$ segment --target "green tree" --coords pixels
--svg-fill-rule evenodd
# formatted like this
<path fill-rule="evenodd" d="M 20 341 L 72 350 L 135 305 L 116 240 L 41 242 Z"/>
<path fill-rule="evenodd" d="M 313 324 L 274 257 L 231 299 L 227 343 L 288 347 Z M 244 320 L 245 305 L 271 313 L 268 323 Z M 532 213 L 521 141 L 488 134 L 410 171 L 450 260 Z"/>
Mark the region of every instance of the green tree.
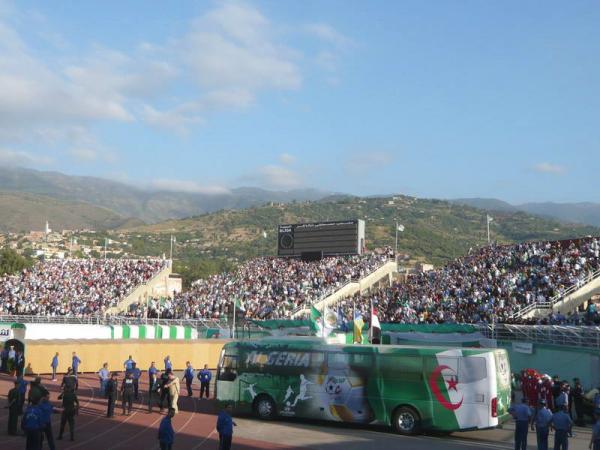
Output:
<path fill-rule="evenodd" d="M 28 267 L 32 264 L 30 260 L 20 255 L 15 251 L 11 249 L 5 248 L 0 251 L 0 274 L 14 274 L 19 272 Z"/>

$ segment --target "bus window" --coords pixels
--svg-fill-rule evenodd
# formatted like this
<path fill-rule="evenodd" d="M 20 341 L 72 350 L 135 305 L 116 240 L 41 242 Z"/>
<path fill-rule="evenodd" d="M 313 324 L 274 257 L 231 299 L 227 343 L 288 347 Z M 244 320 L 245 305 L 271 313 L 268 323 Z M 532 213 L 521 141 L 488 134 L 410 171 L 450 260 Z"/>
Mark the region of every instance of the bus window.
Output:
<path fill-rule="evenodd" d="M 461 383 L 473 383 L 487 378 L 486 359 L 482 357 L 465 357 L 459 359 L 459 369 L 458 378 Z"/>
<path fill-rule="evenodd" d="M 224 355 L 222 359 L 222 363 L 219 369 L 218 380 L 223 381 L 234 381 L 237 377 L 238 361 L 238 357 L 230 355 Z"/>

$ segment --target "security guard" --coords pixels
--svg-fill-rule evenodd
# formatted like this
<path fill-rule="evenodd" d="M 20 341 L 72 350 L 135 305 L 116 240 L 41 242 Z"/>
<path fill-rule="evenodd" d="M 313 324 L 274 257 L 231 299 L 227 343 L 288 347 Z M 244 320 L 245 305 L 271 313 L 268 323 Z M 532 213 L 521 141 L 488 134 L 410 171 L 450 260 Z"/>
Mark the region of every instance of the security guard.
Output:
<path fill-rule="evenodd" d="M 579 378 L 574 378 L 574 385 L 570 392 L 572 400 L 569 404 L 573 404 L 575 408 L 576 418 L 576 424 L 579 426 L 584 426 L 583 400 L 584 394 L 585 393 Z"/>
<path fill-rule="evenodd" d="M 71 390 L 66 390 L 62 395 L 62 409 L 60 428 L 59 435 L 57 439 L 60 440 L 63 438 L 65 427 L 67 423 L 69 424 L 70 438 L 71 441 L 74 441 L 74 429 L 75 423 L 74 418 L 78 411 L 79 407 L 79 402 L 77 396 L 75 392 Z"/>
<path fill-rule="evenodd" d="M 194 376 L 194 370 L 189 360 L 186 363 L 186 368 L 184 373 L 184 377 L 186 384 L 187 391 L 188 397 L 192 397 L 193 394 L 192 387 Z"/>
<path fill-rule="evenodd" d="M 208 365 L 205 364 L 203 369 L 198 373 L 198 378 L 200 381 L 201 386 L 200 391 L 200 398 L 202 398 L 204 393 L 206 394 L 206 398 L 209 398 L 209 389 L 210 383 L 212 376 L 211 372 L 208 368 Z"/>
<path fill-rule="evenodd" d="M 596 422 L 592 428 L 592 434 L 589 448 L 593 450 L 600 450 L 600 409 L 596 409 L 595 414 Z"/>
<path fill-rule="evenodd" d="M 527 404 L 527 398 L 523 397 L 522 399 L 522 403 L 517 405 L 513 405 L 509 408 L 509 412 L 515 420 L 516 425 L 515 430 L 515 450 L 527 450 L 527 439 L 530 417 L 531 419 L 532 414 L 531 410 Z"/>
<path fill-rule="evenodd" d="M 50 450 L 55 450 L 55 444 L 52 429 L 52 414 L 54 413 L 54 409 L 53 405 L 49 402 L 49 393 L 46 393 L 42 398 L 40 402 L 38 407 L 40 411 L 42 427 L 42 437 L 41 441 L 44 442 L 44 436 L 46 437 Z"/>
<path fill-rule="evenodd" d="M 42 450 L 42 428 L 43 430 L 42 415 L 37 403 L 32 402 L 25 410 L 21 424 L 21 428 L 25 432 L 26 438 L 26 450 Z"/>
<path fill-rule="evenodd" d="M 8 424 L 8 435 L 17 435 L 18 417 L 22 412 L 21 406 L 19 398 L 19 381 L 14 381 L 14 387 L 8 393 L 8 407 L 9 411 Z"/>
<path fill-rule="evenodd" d="M 573 423 L 572 419 L 568 416 L 568 406 L 564 405 L 561 410 L 557 411 L 553 416 L 551 420 L 551 424 L 555 430 L 554 450 L 568 450 L 568 439 Z"/>
<path fill-rule="evenodd" d="M 159 404 L 160 412 L 163 413 L 163 405 L 166 398 L 167 402 L 167 406 L 170 407 L 171 403 L 171 399 L 169 395 L 169 391 L 168 387 L 169 381 L 169 376 L 172 370 L 168 369 L 163 372 L 160 377 L 160 395 Z"/>
<path fill-rule="evenodd" d="M 110 379 L 107 384 L 106 391 L 106 396 L 108 400 L 107 411 L 107 417 L 111 419 L 114 415 L 114 409 L 118 394 L 118 381 L 117 374 L 113 372 Z"/>
<path fill-rule="evenodd" d="M 548 439 L 550 424 L 552 417 L 552 413 L 546 406 L 546 400 L 541 398 L 539 405 L 534 414 L 531 421 L 531 430 L 534 431 L 534 426 L 536 433 L 538 450 L 548 450 Z"/>
<path fill-rule="evenodd" d="M 139 395 L 139 380 L 141 376 L 141 371 L 137 366 L 135 362 L 133 362 L 132 365 L 130 372 L 132 377 L 134 390 L 134 397 L 137 402 Z"/>
<path fill-rule="evenodd" d="M 131 372 L 128 372 L 123 380 L 121 388 L 122 400 L 122 405 L 123 415 L 126 415 L 126 406 L 127 404 L 127 415 L 130 415 L 132 410 L 132 405 L 134 397 L 134 386 L 132 374 Z"/>

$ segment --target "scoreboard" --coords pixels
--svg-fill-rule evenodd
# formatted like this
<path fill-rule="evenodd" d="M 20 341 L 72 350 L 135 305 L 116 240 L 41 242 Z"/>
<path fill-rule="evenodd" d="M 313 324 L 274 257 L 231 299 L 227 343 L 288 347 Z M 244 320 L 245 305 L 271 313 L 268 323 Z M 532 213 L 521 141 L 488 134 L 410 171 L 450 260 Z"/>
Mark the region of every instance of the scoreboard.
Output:
<path fill-rule="evenodd" d="M 278 225 L 278 257 L 313 257 L 362 254 L 365 242 L 365 222 L 361 220 L 339 221 Z"/>

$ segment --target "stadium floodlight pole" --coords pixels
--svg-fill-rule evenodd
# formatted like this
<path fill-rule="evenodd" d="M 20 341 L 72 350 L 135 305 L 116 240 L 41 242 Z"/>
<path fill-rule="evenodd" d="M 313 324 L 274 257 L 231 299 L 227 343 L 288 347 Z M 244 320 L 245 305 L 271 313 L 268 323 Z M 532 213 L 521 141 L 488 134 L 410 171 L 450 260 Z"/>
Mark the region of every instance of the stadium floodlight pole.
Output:
<path fill-rule="evenodd" d="M 356 342 L 355 329 L 354 321 L 356 320 L 356 312 L 355 305 L 355 301 L 353 298 L 353 310 L 352 314 L 353 324 L 353 331 L 352 329 L 353 337 L 353 344 L 357 343 Z"/>
<path fill-rule="evenodd" d="M 395 255 L 397 258 L 398 246 L 398 221 L 396 218 L 395 223 Z"/>
<path fill-rule="evenodd" d="M 493 220 L 493 218 L 487 214 L 486 215 L 487 234 L 487 241 L 489 246 L 491 242 L 490 237 L 490 222 L 494 221 Z"/>
<path fill-rule="evenodd" d="M 234 296 L 233 301 L 233 316 L 232 333 L 232 339 L 235 339 L 235 331 L 236 313 L 236 300 Z"/>
<path fill-rule="evenodd" d="M 107 257 L 107 247 L 108 239 L 109 238 L 105 237 L 104 254 L 104 259 L 108 258 Z"/>

